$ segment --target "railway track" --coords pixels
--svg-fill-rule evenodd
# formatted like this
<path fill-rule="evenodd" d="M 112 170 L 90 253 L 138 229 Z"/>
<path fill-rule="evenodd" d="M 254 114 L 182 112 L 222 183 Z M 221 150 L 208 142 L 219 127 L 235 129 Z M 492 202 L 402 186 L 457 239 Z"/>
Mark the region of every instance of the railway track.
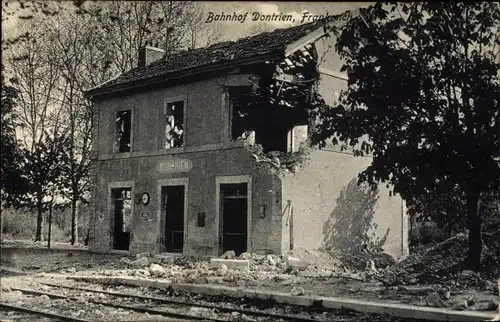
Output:
<path fill-rule="evenodd" d="M 190 301 L 185 301 L 162 297 L 155 297 L 100 290 L 84 287 L 69 286 L 47 283 L 41 283 L 45 291 L 15 287 L 10 290 L 20 292 L 24 295 L 49 298 L 56 300 L 61 300 L 67 303 L 86 303 L 101 307 L 106 307 L 121 310 L 125 312 L 135 312 L 135 321 L 142 318 L 137 314 L 143 314 L 142 319 L 145 319 L 144 315 L 151 316 L 158 316 L 169 319 L 184 320 L 235 321 L 233 320 L 262 321 L 323 321 L 323 319 L 314 319 L 295 314 L 279 314 L 251 309 L 234 308 L 211 303 L 197 303 Z M 39 310 L 7 304 L 4 309 L 15 311 L 22 311 L 28 313 L 51 318 L 61 321 L 93 321 L 96 317 L 85 318 L 68 316 L 60 313 L 49 313 Z"/>
<path fill-rule="evenodd" d="M 25 321 L 23 322 L 40 321 L 42 322 L 47 321 L 59 321 L 82 322 L 88 322 L 89 320 L 80 319 L 64 315 L 53 313 L 43 311 L 15 305 L 10 304 L 0 303 L 0 310 L 3 311 L 12 313 L 14 314 L 5 314 L 4 317 L 0 314 L 0 321 Z"/>

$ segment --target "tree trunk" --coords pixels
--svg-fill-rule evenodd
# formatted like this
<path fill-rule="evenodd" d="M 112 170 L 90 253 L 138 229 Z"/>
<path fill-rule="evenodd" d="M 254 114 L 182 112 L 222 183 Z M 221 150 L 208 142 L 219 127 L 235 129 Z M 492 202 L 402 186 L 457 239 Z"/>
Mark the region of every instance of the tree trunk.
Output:
<path fill-rule="evenodd" d="M 466 262 L 467 266 L 472 270 L 477 271 L 480 269 L 481 261 L 482 246 L 481 227 L 481 215 L 479 209 L 479 195 L 475 194 L 471 194 L 467 196 L 467 213 L 469 238 L 468 241 L 468 256 Z"/>
<path fill-rule="evenodd" d="M 51 236 L 52 218 L 53 206 L 52 201 L 49 207 L 48 227 L 48 235 L 47 239 L 48 243 L 47 245 L 49 250 L 51 249 Z"/>
<path fill-rule="evenodd" d="M 71 202 L 71 245 L 75 245 L 76 242 L 77 244 L 78 238 L 78 231 L 77 227 L 78 221 L 77 214 L 78 216 L 77 209 L 77 199 L 73 198 Z"/>
<path fill-rule="evenodd" d="M 3 243 L 4 239 L 3 241 L 3 227 L 4 223 L 3 212 L 4 214 L 3 208 L 0 212 L 0 243 Z"/>
<path fill-rule="evenodd" d="M 38 202 L 37 205 L 37 218 L 36 227 L 35 242 L 38 241 L 43 241 L 43 206 L 41 202 Z"/>

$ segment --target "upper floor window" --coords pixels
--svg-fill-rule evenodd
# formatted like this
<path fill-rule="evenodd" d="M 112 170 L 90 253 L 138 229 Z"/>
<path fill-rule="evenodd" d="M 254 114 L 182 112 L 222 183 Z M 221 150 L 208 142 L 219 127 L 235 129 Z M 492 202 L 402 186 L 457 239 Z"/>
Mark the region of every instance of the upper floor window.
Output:
<path fill-rule="evenodd" d="M 250 114 L 248 108 L 247 108 L 245 99 L 252 94 L 252 86 L 232 86 L 227 88 L 227 92 L 229 99 L 229 107 L 230 129 L 230 136 L 231 140 L 245 139 L 249 135 L 251 131 L 255 130 L 255 127 L 252 121 L 255 121 Z"/>
<path fill-rule="evenodd" d="M 176 101 L 168 102 L 165 105 L 165 118 L 166 122 L 165 129 L 165 148 L 167 149 L 176 147 L 180 147 L 184 146 L 184 110 L 185 104 L 184 100 L 180 100 Z"/>
<path fill-rule="evenodd" d="M 131 152 L 131 138 L 132 110 L 125 110 L 123 111 L 118 111 L 116 115 L 116 131 L 115 152 L 122 153 Z"/>

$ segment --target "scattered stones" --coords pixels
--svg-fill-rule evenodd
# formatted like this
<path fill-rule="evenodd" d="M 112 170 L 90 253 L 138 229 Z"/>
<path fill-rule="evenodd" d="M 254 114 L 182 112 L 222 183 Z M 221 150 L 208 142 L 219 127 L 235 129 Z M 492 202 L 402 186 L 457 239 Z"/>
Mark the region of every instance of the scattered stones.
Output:
<path fill-rule="evenodd" d="M 193 283 L 200 278 L 200 276 L 199 272 L 195 269 L 187 271 L 186 271 L 184 279 L 185 284 L 186 283 Z"/>
<path fill-rule="evenodd" d="M 125 257 L 121 257 L 123 258 L 120 258 L 120 262 L 124 264 L 128 264 L 127 265 L 131 263 L 130 259 Z"/>
<path fill-rule="evenodd" d="M 157 263 L 174 264 L 175 257 L 171 255 L 162 255 L 158 254 L 153 256 L 153 261 Z"/>
<path fill-rule="evenodd" d="M 230 250 L 231 251 L 227 251 L 219 257 L 221 258 L 219 259 L 232 259 L 236 258 L 236 255 L 234 251 Z"/>
<path fill-rule="evenodd" d="M 309 263 L 302 259 L 296 257 L 290 256 L 288 256 L 287 260 L 287 264 L 289 268 L 293 268 L 298 270 L 302 270 L 306 269 L 309 265 Z"/>
<path fill-rule="evenodd" d="M 149 261 L 148 257 L 141 257 L 136 260 L 132 262 L 130 262 L 130 266 L 132 266 L 134 268 L 141 268 L 149 265 Z"/>
<path fill-rule="evenodd" d="M 136 259 L 138 259 L 146 257 L 146 258 L 150 257 L 150 253 L 148 252 L 143 252 L 145 253 L 140 253 L 136 255 Z"/>
<path fill-rule="evenodd" d="M 272 255 L 267 255 L 266 258 L 269 264 L 269 265 L 274 266 L 277 264 Z"/>
<path fill-rule="evenodd" d="M 428 306 L 433 307 L 441 308 L 448 307 L 449 305 L 443 301 L 437 292 L 432 292 L 425 299 Z"/>
<path fill-rule="evenodd" d="M 481 302 L 474 304 L 471 308 L 472 310 L 477 311 L 493 311 L 497 310 L 498 306 L 498 302 L 496 302 L 493 300 L 485 302 Z"/>
<path fill-rule="evenodd" d="M 452 305 L 452 309 L 455 310 L 459 310 L 459 311 L 467 309 L 468 307 L 467 301 L 463 299 L 455 301 Z"/>
<path fill-rule="evenodd" d="M 220 265 L 225 265 L 229 268 L 236 269 L 249 269 L 249 260 L 235 259 L 218 259 L 212 258 L 210 263 L 212 268 L 219 268 L 222 266 Z"/>
<path fill-rule="evenodd" d="M 149 269 L 150 274 L 154 277 L 161 277 L 165 275 L 166 271 L 163 267 L 157 264 L 151 264 L 150 268 Z"/>
<path fill-rule="evenodd" d="M 294 286 L 291 290 L 290 293 L 293 296 L 300 296 L 305 294 L 305 291 L 303 287 Z"/>
<path fill-rule="evenodd" d="M 227 274 L 228 270 L 228 268 L 226 264 L 222 263 L 217 270 L 217 272 L 216 272 L 218 276 L 223 276 Z"/>
<path fill-rule="evenodd" d="M 246 252 L 245 252 L 239 255 L 241 256 L 237 257 L 240 259 L 251 259 L 252 257 L 250 253 Z"/>

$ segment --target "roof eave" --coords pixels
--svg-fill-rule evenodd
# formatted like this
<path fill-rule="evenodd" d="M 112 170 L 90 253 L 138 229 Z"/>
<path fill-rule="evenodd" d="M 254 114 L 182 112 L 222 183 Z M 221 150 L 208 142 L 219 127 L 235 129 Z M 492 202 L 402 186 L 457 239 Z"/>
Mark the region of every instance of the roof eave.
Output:
<path fill-rule="evenodd" d="M 90 98 L 122 91 L 136 89 L 148 86 L 161 84 L 187 76 L 193 76 L 217 71 L 233 67 L 237 67 L 259 63 L 272 60 L 279 59 L 284 57 L 284 49 L 282 49 L 277 51 L 268 53 L 263 55 L 256 56 L 243 59 L 199 67 L 194 68 L 170 74 L 166 77 L 163 75 L 156 76 L 151 78 L 134 81 L 108 87 L 94 88 L 84 92 L 85 97 L 89 97 Z"/>

